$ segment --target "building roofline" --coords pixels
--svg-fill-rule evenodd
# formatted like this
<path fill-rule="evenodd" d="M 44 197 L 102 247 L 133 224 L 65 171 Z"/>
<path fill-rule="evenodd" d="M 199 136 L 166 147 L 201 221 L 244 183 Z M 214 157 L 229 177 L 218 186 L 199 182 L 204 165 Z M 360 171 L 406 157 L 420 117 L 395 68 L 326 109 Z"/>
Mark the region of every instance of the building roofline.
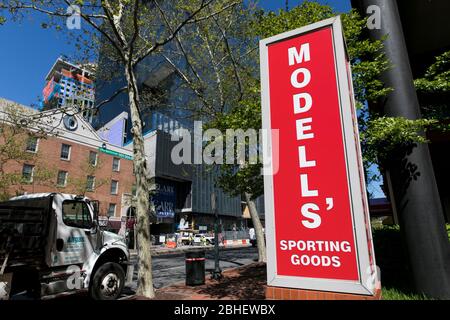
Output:
<path fill-rule="evenodd" d="M 146 138 L 150 138 L 148 137 L 153 136 L 157 133 L 158 129 L 151 129 L 143 133 L 143 137 L 145 141 Z M 123 146 L 124 147 L 130 146 L 133 143 L 133 139 L 128 140 Z"/>
<path fill-rule="evenodd" d="M 39 113 L 40 111 L 30 106 L 24 105 L 20 103 L 1 97 L 0 98 L 0 111 L 4 109 L 4 107 L 8 104 L 15 105 L 30 111 L 34 113 Z"/>
<path fill-rule="evenodd" d="M 107 130 L 109 126 L 111 126 L 117 122 L 118 121 L 122 119 L 128 119 L 128 112 L 124 111 L 123 111 L 115 117 L 109 121 L 97 130 L 97 132 L 104 130 Z"/>
<path fill-rule="evenodd" d="M 74 64 L 64 59 L 60 56 L 61 57 L 58 57 L 52 66 L 50 70 L 47 74 L 45 78 L 46 81 L 49 81 L 51 77 L 51 76 L 59 63 L 64 64 L 71 67 L 76 68 L 80 70 L 84 70 L 89 76 L 92 76 L 92 72 L 91 72 L 88 70 L 79 65 Z"/>

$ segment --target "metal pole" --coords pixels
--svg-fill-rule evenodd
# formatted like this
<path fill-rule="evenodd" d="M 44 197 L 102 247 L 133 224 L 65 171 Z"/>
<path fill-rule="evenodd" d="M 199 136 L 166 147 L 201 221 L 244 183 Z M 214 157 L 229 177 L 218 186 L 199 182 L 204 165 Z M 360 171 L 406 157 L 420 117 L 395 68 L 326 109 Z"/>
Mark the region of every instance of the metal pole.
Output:
<path fill-rule="evenodd" d="M 396 207 L 400 219 L 401 231 L 404 237 L 415 285 L 417 291 L 431 298 L 450 299 L 450 248 L 445 228 L 444 217 L 429 150 L 427 144 L 421 144 L 404 153 L 391 157 L 389 167 Z M 382 77 L 387 86 L 394 89 L 385 100 L 383 106 L 385 115 L 392 117 L 403 117 L 409 119 L 420 119 L 421 115 L 419 103 L 413 82 L 413 77 L 399 13 L 396 0 L 352 0 L 353 5 L 359 7 L 364 14 L 370 5 L 376 5 L 381 10 L 381 29 L 369 30 L 371 36 L 376 39 L 380 39 L 387 34 L 384 44 L 384 50 L 392 66 Z M 415 5 L 413 0 L 410 6 Z"/>
<path fill-rule="evenodd" d="M 219 251 L 219 240 L 218 236 L 219 226 L 218 211 L 216 203 L 216 192 L 214 191 L 211 195 L 211 204 L 212 210 L 214 214 L 215 219 L 214 224 L 214 244 L 215 248 L 214 249 L 215 267 L 213 272 L 212 273 L 212 279 L 218 280 L 223 277 L 222 276 L 221 269 L 220 270 Z"/>

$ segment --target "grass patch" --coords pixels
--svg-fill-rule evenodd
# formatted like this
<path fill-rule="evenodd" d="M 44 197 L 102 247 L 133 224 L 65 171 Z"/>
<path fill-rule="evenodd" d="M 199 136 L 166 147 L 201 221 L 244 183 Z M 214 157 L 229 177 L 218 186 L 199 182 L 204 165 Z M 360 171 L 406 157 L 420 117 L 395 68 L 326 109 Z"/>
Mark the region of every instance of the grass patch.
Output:
<path fill-rule="evenodd" d="M 382 299 L 385 300 L 426 300 L 428 299 L 424 296 L 419 295 L 410 293 L 406 293 L 402 291 L 398 290 L 394 288 L 390 288 L 382 287 Z"/>
<path fill-rule="evenodd" d="M 403 245 L 401 237 L 399 226 L 379 226 L 373 229 L 373 239 L 377 265 L 380 267 L 381 273 L 381 282 L 384 287 L 394 289 L 405 294 L 409 294 L 413 292 L 411 286 L 409 265 L 406 254 L 406 251 Z"/>
<path fill-rule="evenodd" d="M 399 226 L 395 225 L 390 226 L 379 224 L 374 224 L 373 231 L 373 239 L 377 265 L 381 268 L 382 296 L 384 300 L 426 300 L 427 298 L 414 292 L 414 288 L 412 287 L 411 274 L 407 258 L 405 249 L 402 242 Z M 446 228 L 450 241 L 450 224 L 446 224 Z"/>

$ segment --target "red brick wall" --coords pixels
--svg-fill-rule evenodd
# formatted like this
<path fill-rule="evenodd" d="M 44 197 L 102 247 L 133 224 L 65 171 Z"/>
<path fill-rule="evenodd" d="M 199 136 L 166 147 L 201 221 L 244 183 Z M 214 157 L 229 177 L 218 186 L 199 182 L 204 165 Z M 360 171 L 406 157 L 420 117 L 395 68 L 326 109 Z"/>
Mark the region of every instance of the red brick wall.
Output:
<path fill-rule="evenodd" d="M 381 290 L 377 290 L 374 296 L 359 295 L 353 294 L 349 294 L 330 292 L 307 290 L 295 289 L 278 287 L 266 286 L 266 299 L 273 300 L 381 300 Z"/>
<path fill-rule="evenodd" d="M 47 168 L 55 172 L 55 177 L 50 181 L 44 185 L 34 183 L 20 187 L 29 193 L 53 192 L 70 193 L 75 193 L 74 186 L 70 184 L 70 178 L 80 179 L 85 178 L 87 174 L 83 169 L 87 163 L 90 150 L 98 153 L 98 168 L 95 172 L 96 182 L 104 179 L 108 181 L 94 190 L 94 192 L 86 192 L 86 197 L 100 201 L 100 215 L 106 215 L 110 203 L 116 203 L 116 217 L 120 216 L 122 207 L 121 200 L 124 193 L 130 194 L 135 180 L 133 173 L 133 166 L 132 161 L 120 158 L 120 171 L 115 173 L 112 169 L 113 156 L 100 152 L 94 147 L 90 147 L 67 140 L 56 137 L 49 137 L 45 139 L 39 139 L 37 159 L 39 166 Z M 59 170 L 68 171 L 68 183 L 66 187 L 56 187 L 56 175 Z M 6 167 L 6 172 L 15 172 L 22 173 L 23 163 L 18 163 L 10 161 Z M 70 160 L 67 161 L 60 158 L 61 149 L 62 143 L 71 145 Z M 119 186 L 117 195 L 110 194 L 111 186 L 111 180 L 115 180 L 119 181 Z M 15 194 L 16 186 L 11 186 L 11 194 Z"/>

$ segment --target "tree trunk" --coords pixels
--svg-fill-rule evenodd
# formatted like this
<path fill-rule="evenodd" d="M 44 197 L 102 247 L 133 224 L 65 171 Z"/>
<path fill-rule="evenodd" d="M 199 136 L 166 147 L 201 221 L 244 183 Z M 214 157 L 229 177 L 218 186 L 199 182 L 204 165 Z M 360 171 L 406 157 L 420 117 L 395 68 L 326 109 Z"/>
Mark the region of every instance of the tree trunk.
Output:
<path fill-rule="evenodd" d="M 245 193 L 245 197 L 247 205 L 249 209 L 253 224 L 255 231 L 256 238 L 257 242 L 258 252 L 258 262 L 267 262 L 266 251 L 266 247 L 264 234 L 262 225 L 256 208 L 256 204 L 249 193 Z"/>
<path fill-rule="evenodd" d="M 131 131 L 133 135 L 133 161 L 136 180 L 136 228 L 138 259 L 138 286 L 136 294 L 149 298 L 154 298 L 155 294 L 153 286 L 150 227 L 149 206 L 149 188 L 147 167 L 144 146 L 144 140 L 142 130 L 142 121 L 139 110 L 139 97 L 136 79 L 132 66 L 128 64 L 125 69 L 126 79 L 127 77 L 131 120 L 132 126 Z"/>

